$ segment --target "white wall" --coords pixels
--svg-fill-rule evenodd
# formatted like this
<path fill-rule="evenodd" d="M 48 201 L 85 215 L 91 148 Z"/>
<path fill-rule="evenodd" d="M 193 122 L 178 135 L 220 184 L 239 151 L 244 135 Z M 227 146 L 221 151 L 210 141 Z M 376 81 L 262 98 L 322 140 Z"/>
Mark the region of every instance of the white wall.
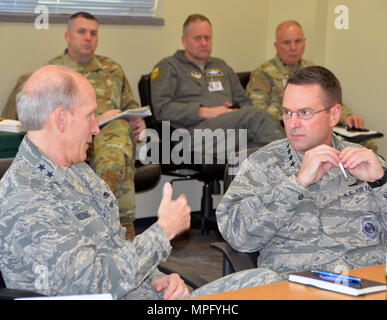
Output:
<path fill-rule="evenodd" d="M 387 136 L 387 82 L 386 78 L 387 70 L 387 43 L 386 39 L 387 23 L 387 0 L 350 1 L 330 0 L 328 10 L 326 45 L 325 54 L 327 67 L 332 69 L 341 82 L 343 90 L 343 100 L 352 110 L 365 118 L 367 127 L 383 132 Z M 336 6 L 342 4 L 347 4 L 349 16 L 349 29 L 336 30 L 335 25 L 335 17 L 334 10 Z M 387 137 L 374 140 L 378 145 L 380 153 L 387 159 Z"/>
<path fill-rule="evenodd" d="M 136 97 L 138 99 L 137 82 L 141 75 L 150 72 L 153 66 L 162 58 L 173 53 L 181 47 L 181 31 L 184 20 L 190 13 L 201 13 L 208 16 L 213 25 L 214 39 L 213 55 L 222 57 L 237 71 L 253 70 L 275 54 L 273 43 L 275 28 L 280 22 L 289 19 L 296 19 L 302 24 L 307 40 L 305 58 L 326 66 L 335 72 L 342 84 L 344 91 L 344 101 L 353 111 L 362 115 L 365 119 L 368 127 L 379 130 L 387 134 L 387 95 L 385 75 L 387 74 L 387 43 L 386 39 L 387 21 L 387 1 L 383 0 L 252 0 L 237 1 L 231 0 L 164 0 L 162 10 L 165 21 L 165 26 L 123 26 L 101 25 L 98 54 L 110 56 L 123 66 Z M 32 23 L 0 23 L 0 36 L 1 50 L 0 69 L 2 73 L 0 88 L 0 112 L 19 75 L 36 69 L 51 58 L 60 54 L 66 45 L 63 36 L 66 26 L 51 24 L 49 30 L 36 30 Z M 137 196 L 137 216 L 154 215 L 161 195 L 161 188 Z M 340 4 L 346 4 L 349 10 L 349 30 L 338 30 L 334 28 L 335 7 Z M 197 210 L 200 205 L 201 185 L 189 182 L 184 190 L 189 196 L 193 210 Z M 387 157 L 387 138 L 376 140 L 381 154 Z"/>

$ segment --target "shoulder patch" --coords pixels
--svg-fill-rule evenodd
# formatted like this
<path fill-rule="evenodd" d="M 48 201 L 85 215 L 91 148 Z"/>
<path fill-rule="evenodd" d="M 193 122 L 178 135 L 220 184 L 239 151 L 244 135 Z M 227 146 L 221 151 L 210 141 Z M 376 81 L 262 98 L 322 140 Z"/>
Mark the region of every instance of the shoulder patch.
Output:
<path fill-rule="evenodd" d="M 151 81 L 160 80 L 161 80 L 163 76 L 163 72 L 164 68 L 163 66 L 158 66 L 156 67 L 152 70 L 152 72 L 150 78 Z"/>

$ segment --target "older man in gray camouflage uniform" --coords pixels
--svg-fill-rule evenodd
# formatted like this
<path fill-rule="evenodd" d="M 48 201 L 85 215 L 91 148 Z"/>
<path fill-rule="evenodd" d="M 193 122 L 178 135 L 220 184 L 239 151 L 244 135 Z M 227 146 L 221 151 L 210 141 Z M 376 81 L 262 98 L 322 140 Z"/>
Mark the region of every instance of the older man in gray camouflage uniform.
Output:
<path fill-rule="evenodd" d="M 13 163 L 0 182 L 0 265 L 7 287 L 34 290 L 44 294 L 57 295 L 110 292 L 115 299 L 147 298 L 180 298 L 188 295 L 187 287 L 177 274 L 166 276 L 157 271 L 157 264 L 168 257 L 171 249 L 169 241 L 177 234 L 188 228 L 190 223 L 190 209 L 183 194 L 176 200 L 172 200 L 172 188 L 168 183 L 164 188 L 164 193 L 159 209 L 158 221 L 132 242 L 125 239 L 125 233 L 119 222 L 118 203 L 108 186 L 84 162 L 88 146 L 99 131 L 95 116 L 97 105 L 94 90 L 88 80 L 74 71 L 58 66 L 47 66 L 40 69 L 31 76 L 18 96 L 17 103 L 19 119 L 27 132 Z"/>
<path fill-rule="evenodd" d="M 332 130 L 341 117 L 341 87 L 335 76 L 328 70 L 322 67 L 312 66 L 300 70 L 290 76 L 285 90 L 282 113 L 287 138 L 271 143 L 253 154 L 243 163 L 237 176 L 233 181 L 218 207 L 216 215 L 220 231 L 227 242 L 237 250 L 245 252 L 261 251 L 258 260 L 259 268 L 269 268 L 285 278 L 288 272 L 315 268 L 333 271 L 340 271 L 384 263 L 384 253 L 386 249 L 387 211 L 386 163 L 369 149 L 337 139 Z M 345 174 L 339 169 L 339 162 L 343 165 Z"/>
<path fill-rule="evenodd" d="M 86 78 L 71 70 L 58 66 L 45 66 L 34 73 L 27 82 L 17 100 L 19 118 L 27 132 L 13 163 L 0 182 L 0 265 L 7 287 L 32 290 L 48 295 L 68 295 L 102 293 L 111 293 L 115 299 L 175 299 L 187 297 L 189 293 L 187 287 L 177 274 L 165 275 L 156 270 L 159 262 L 166 259 L 171 251 L 170 240 L 190 226 L 190 209 L 183 194 L 176 200 L 172 200 L 172 186 L 168 183 L 164 186 L 163 195 L 158 212 L 158 221 L 131 242 L 126 240 L 124 231 L 119 222 L 118 203 L 108 186 L 84 162 L 88 146 L 99 130 L 95 117 L 97 106 L 94 90 Z M 192 296 L 234 289 L 258 284 L 256 280 L 257 271 L 242 273 L 222 278 L 193 292 Z M 276 274 L 270 271 L 261 271 L 259 280 L 262 276 L 268 281 L 278 280 Z"/>

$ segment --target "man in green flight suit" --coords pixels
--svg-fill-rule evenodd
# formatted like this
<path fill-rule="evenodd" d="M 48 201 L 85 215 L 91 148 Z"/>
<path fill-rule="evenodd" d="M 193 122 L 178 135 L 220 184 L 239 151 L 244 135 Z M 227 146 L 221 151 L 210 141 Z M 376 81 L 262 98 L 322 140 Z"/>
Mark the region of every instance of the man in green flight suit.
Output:
<path fill-rule="evenodd" d="M 95 90 L 98 106 L 96 114 L 98 123 L 130 108 L 138 107 L 127 79 L 121 66 L 110 58 L 94 54 L 98 43 L 98 22 L 93 15 L 83 12 L 78 12 L 70 17 L 65 37 L 68 46 L 63 54 L 50 60 L 47 64 L 60 65 L 73 69 L 87 78 L 92 84 Z M 141 118 L 137 118 L 129 122 L 121 119 L 110 122 L 101 129 L 101 134 L 94 137 L 92 148 L 88 158 L 90 164 L 96 172 L 108 185 L 118 199 L 121 223 L 127 230 L 127 239 L 134 239 L 134 229 L 133 222 L 135 218 L 135 197 L 134 180 L 136 141 L 145 126 Z"/>
<path fill-rule="evenodd" d="M 182 43 L 185 50 L 177 50 L 174 55 L 165 58 L 156 64 L 151 75 L 151 94 L 154 116 L 161 121 L 170 121 L 187 129 L 194 136 L 196 132 L 223 132 L 225 138 L 227 130 L 231 129 L 237 132 L 242 129 L 247 131 L 247 147 L 251 148 L 263 146 L 277 139 L 283 138 L 284 134 L 279 124 L 264 110 L 254 106 L 241 85 L 237 76 L 229 65 L 222 59 L 211 56 L 212 48 L 212 25 L 208 18 L 200 14 L 193 14 L 188 16 L 183 25 Z M 226 150 L 228 156 L 230 151 L 241 150 L 245 147 L 234 140 L 229 144 L 227 138 L 217 140 L 218 145 L 227 145 L 223 150 L 214 147 L 217 156 L 223 154 Z M 201 139 L 197 140 L 193 137 L 193 150 L 200 153 L 203 147 Z"/>

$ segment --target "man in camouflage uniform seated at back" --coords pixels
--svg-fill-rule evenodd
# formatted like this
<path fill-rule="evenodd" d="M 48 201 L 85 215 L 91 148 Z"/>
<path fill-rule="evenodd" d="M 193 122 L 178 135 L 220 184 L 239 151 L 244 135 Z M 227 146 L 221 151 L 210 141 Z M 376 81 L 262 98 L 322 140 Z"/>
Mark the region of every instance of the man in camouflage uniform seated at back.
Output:
<path fill-rule="evenodd" d="M 315 65 L 315 63 L 301 58 L 304 53 L 306 39 L 305 39 L 302 28 L 298 22 L 294 21 L 285 21 L 276 27 L 276 41 L 274 44 L 277 52 L 276 56 L 268 61 L 252 72 L 246 90 L 254 105 L 261 107 L 267 110 L 275 119 L 282 120 L 281 108 L 286 82 L 289 76 L 296 71 L 309 66 Z M 342 104 L 342 113 L 339 123 L 347 126 L 350 128 L 364 128 L 364 119 L 359 115 L 355 114 L 346 106 Z M 362 144 L 371 149 L 376 153 L 377 151 L 377 146 L 374 141 L 366 141 Z"/>
<path fill-rule="evenodd" d="M 62 55 L 50 60 L 48 64 L 62 65 L 77 71 L 88 79 L 92 84 L 96 92 L 98 107 L 96 115 L 99 122 L 129 108 L 138 107 L 127 79 L 121 66 L 110 58 L 94 54 L 98 43 L 98 23 L 95 17 L 87 13 L 80 12 L 73 15 L 69 18 L 68 26 L 65 36 L 68 47 Z M 89 163 L 100 177 L 107 183 L 119 201 L 120 218 L 122 225 L 126 227 L 128 240 L 135 236 L 133 222 L 135 218 L 135 193 L 134 184 L 136 141 L 139 137 L 140 132 L 146 127 L 141 119 L 135 119 L 130 122 L 120 119 L 112 121 L 103 127 L 100 134 L 93 139 L 93 144 L 89 154 Z"/>
<path fill-rule="evenodd" d="M 289 272 L 314 269 L 319 269 L 337 272 L 384 263 L 384 257 L 387 239 L 387 204 L 386 163 L 371 150 L 355 144 L 340 140 L 331 132 L 341 116 L 341 86 L 336 77 L 328 70 L 319 66 L 312 66 L 300 70 L 290 76 L 285 91 L 283 105 L 283 118 L 287 138 L 276 141 L 260 149 L 244 161 L 238 174 L 229 187 L 219 205 L 216 213 L 219 230 L 227 242 L 237 250 L 245 252 L 254 252 L 259 250 L 258 267 L 271 269 L 285 278 Z M 344 167 L 345 175 L 339 168 L 340 161 Z"/>

